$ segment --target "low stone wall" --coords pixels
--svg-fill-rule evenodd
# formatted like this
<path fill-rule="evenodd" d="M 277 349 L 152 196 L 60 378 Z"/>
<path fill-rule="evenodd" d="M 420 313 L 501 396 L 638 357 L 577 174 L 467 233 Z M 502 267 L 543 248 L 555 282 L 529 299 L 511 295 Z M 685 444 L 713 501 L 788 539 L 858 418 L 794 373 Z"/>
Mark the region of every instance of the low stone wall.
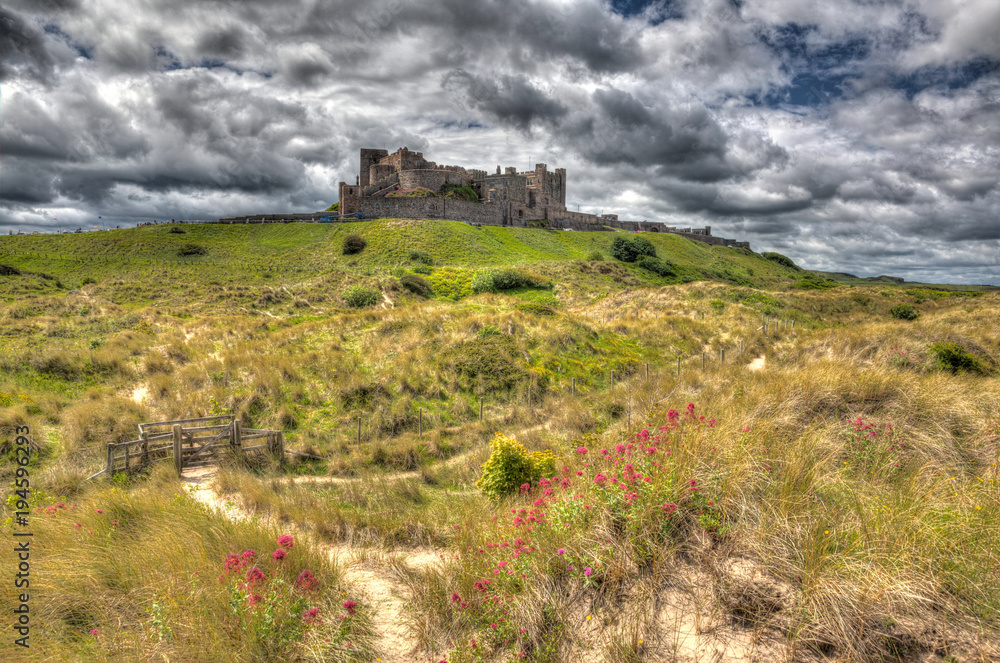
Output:
<path fill-rule="evenodd" d="M 360 198 L 359 211 L 364 219 L 384 218 L 427 218 L 457 220 L 475 224 L 492 225 L 502 225 L 503 219 L 501 210 L 497 207 L 469 201 L 437 198 L 415 198 L 395 197 L 391 198 Z"/>

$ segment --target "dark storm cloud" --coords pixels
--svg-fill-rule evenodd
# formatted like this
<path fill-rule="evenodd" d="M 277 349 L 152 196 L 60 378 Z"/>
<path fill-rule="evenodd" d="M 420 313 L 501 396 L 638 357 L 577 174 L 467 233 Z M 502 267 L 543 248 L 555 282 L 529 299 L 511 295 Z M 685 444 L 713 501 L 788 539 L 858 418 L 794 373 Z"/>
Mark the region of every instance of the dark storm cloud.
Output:
<path fill-rule="evenodd" d="M 197 51 L 207 56 L 216 56 L 224 58 L 237 58 L 243 55 L 247 47 L 247 38 L 245 30 L 241 27 L 236 25 L 225 28 L 209 28 L 199 35 L 196 46 Z"/>
<path fill-rule="evenodd" d="M 5 8 L 0 7 L 0 82 L 21 75 L 41 80 L 47 80 L 52 73 L 54 61 L 45 45 L 44 33 L 36 26 L 31 24 L 21 16 Z"/>
<path fill-rule="evenodd" d="M 567 113 L 566 107 L 548 96 L 537 88 L 524 76 L 503 75 L 493 78 L 480 77 L 461 70 L 453 70 L 445 76 L 442 83 L 444 89 L 464 94 L 471 105 L 494 118 L 501 123 L 523 130 L 529 129 L 536 120 L 552 124 Z"/>

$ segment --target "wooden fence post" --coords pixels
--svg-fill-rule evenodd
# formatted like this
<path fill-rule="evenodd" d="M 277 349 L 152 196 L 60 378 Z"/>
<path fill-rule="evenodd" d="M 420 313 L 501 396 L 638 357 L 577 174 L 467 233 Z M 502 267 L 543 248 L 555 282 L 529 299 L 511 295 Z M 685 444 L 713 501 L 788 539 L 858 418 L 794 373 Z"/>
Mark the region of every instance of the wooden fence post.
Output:
<path fill-rule="evenodd" d="M 418 437 L 422 437 L 422 408 L 418 408 Z"/>
<path fill-rule="evenodd" d="M 181 430 L 181 426 L 175 423 L 172 427 L 173 440 L 172 438 L 173 445 L 174 463 L 178 477 L 182 477 L 183 463 L 181 441 L 182 443 Z"/>
<path fill-rule="evenodd" d="M 283 466 L 285 461 L 284 456 L 284 445 L 283 432 L 278 431 L 274 436 L 275 440 L 275 448 L 274 450 L 278 458 L 279 465 Z"/>
<path fill-rule="evenodd" d="M 106 472 L 106 476 L 110 479 L 113 475 L 113 456 L 114 452 L 112 443 L 108 443 L 107 446 Z"/>
<path fill-rule="evenodd" d="M 484 399 L 482 396 L 480 399 L 479 418 L 479 422 L 482 423 L 483 419 L 483 413 Z"/>
<path fill-rule="evenodd" d="M 149 463 L 149 456 L 148 441 L 147 437 L 144 433 L 141 440 L 143 441 L 142 448 L 142 462 L 143 466 L 147 466 Z"/>
<path fill-rule="evenodd" d="M 649 365 L 647 361 L 645 364 L 645 377 L 648 381 L 649 375 Z"/>
<path fill-rule="evenodd" d="M 705 353 L 703 350 L 702 355 L 702 367 L 704 370 L 705 364 Z"/>
<path fill-rule="evenodd" d="M 242 464 L 245 460 L 242 448 L 242 423 L 238 420 L 234 420 L 233 429 L 233 443 L 234 449 L 237 455 L 237 460 Z"/>
<path fill-rule="evenodd" d="M 575 378 L 572 378 L 572 396 L 574 396 L 575 398 L 576 393 Z"/>
<path fill-rule="evenodd" d="M 360 417 L 358 418 L 357 433 L 357 443 L 360 444 L 361 442 L 361 438 L 362 418 Z"/>
<path fill-rule="evenodd" d="M 743 352 L 743 341 L 741 338 L 740 343 L 740 353 L 742 356 Z"/>

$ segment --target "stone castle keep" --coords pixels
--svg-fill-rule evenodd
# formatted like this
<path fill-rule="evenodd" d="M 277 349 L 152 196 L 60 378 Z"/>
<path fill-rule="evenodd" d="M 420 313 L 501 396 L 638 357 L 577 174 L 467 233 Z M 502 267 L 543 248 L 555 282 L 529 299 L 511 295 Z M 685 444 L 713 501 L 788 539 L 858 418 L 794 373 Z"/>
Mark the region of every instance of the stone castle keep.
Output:
<path fill-rule="evenodd" d="M 621 220 L 614 214 L 596 215 L 571 211 L 566 208 L 567 173 L 562 167 L 551 173 L 545 163 L 536 164 L 534 170 L 519 172 L 513 167 L 496 167 L 496 173 L 450 165 L 440 165 L 424 159 L 423 154 L 403 147 L 391 154 L 385 149 L 360 149 L 359 174 L 354 185 L 339 182 L 339 215 L 367 219 L 383 218 L 446 219 L 481 225 L 600 231 L 616 230 L 676 233 L 704 243 L 734 247 L 748 247 L 749 243 L 711 236 L 711 227 L 693 229 L 671 227 L 659 222 Z M 270 214 L 220 219 L 224 223 L 283 221 L 318 221 L 332 215 L 329 211 L 309 214 Z"/>

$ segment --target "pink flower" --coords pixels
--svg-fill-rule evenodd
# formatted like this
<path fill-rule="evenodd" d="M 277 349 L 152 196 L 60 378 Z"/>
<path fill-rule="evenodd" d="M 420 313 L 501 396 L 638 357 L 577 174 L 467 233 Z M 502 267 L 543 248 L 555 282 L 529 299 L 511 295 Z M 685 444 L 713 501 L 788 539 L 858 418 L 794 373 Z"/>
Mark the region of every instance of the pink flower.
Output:
<path fill-rule="evenodd" d="M 460 595 L 456 593 L 453 593 L 451 597 L 451 603 L 455 603 L 460 601 L 461 599 Z"/>
<path fill-rule="evenodd" d="M 587 567 L 584 572 L 585 577 L 591 577 L 593 572 L 591 567 Z"/>
<path fill-rule="evenodd" d="M 101 509 L 97 509 L 96 512 L 98 514 L 102 514 L 103 512 L 103 510 Z"/>
<path fill-rule="evenodd" d="M 604 483 L 607 479 L 607 477 L 601 473 L 598 473 L 594 478 L 594 483 L 599 484 L 599 485 Z"/>
<path fill-rule="evenodd" d="M 95 636 L 99 636 L 99 630 L 97 629 L 91 629 L 89 632 L 89 634 Z"/>
<path fill-rule="evenodd" d="M 289 550 L 294 547 L 294 538 L 290 535 L 280 535 L 277 540 L 277 546 L 284 549 Z"/>
<path fill-rule="evenodd" d="M 277 561 L 281 561 L 287 557 L 287 551 L 283 548 L 277 548 L 271 555 L 272 558 Z"/>
<path fill-rule="evenodd" d="M 230 553 L 232 554 L 227 555 L 225 562 L 225 568 L 228 570 L 232 570 L 238 568 L 240 565 L 240 561 L 238 555 L 234 553 Z"/>
<path fill-rule="evenodd" d="M 318 608 L 311 608 L 302 613 L 303 621 L 307 624 L 317 623 L 320 621 Z"/>
<path fill-rule="evenodd" d="M 249 585 L 254 585 L 266 579 L 263 573 L 258 567 L 254 566 L 246 572 L 246 580 Z"/>
<path fill-rule="evenodd" d="M 557 550 L 557 554 L 559 555 L 563 555 L 565 553 L 565 549 L 561 548 Z"/>
<path fill-rule="evenodd" d="M 116 521 L 114 521 L 110 524 L 113 526 L 117 526 L 118 524 L 118 522 Z"/>
<path fill-rule="evenodd" d="M 343 608 L 347 610 L 350 615 L 354 615 L 356 612 L 356 602 L 350 600 L 346 600 L 342 605 Z"/>
<path fill-rule="evenodd" d="M 81 527 L 81 522 L 80 524 L 79 522 L 74 524 L 74 527 L 78 528 Z"/>
<path fill-rule="evenodd" d="M 298 589 L 305 591 L 309 591 L 315 588 L 318 583 L 318 579 L 308 570 L 303 570 L 296 579 L 295 584 Z"/>

